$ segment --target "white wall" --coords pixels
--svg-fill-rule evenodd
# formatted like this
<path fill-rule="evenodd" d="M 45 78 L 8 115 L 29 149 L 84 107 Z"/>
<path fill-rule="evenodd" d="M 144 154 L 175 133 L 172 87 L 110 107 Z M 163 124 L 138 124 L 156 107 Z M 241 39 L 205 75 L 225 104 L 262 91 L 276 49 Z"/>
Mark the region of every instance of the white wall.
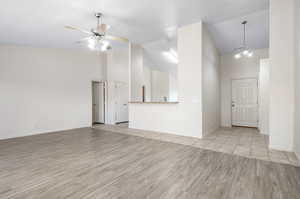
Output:
<path fill-rule="evenodd" d="M 151 76 L 152 77 L 151 82 L 152 83 L 151 87 L 152 91 L 151 90 L 152 100 L 150 101 L 155 102 L 164 102 L 164 98 L 166 97 L 168 102 L 169 96 L 169 74 L 170 73 L 158 71 L 157 70 L 153 70 Z"/>
<path fill-rule="evenodd" d="M 169 101 L 172 102 L 177 102 L 178 100 L 178 83 L 177 74 L 170 73 L 169 76 Z"/>
<path fill-rule="evenodd" d="M 220 87 L 219 54 L 214 42 L 207 29 L 205 25 L 203 27 L 203 33 L 202 37 L 203 41 L 202 46 L 203 44 L 202 59 L 202 104 L 203 110 L 202 114 L 203 122 L 203 135 L 206 135 L 217 130 L 220 126 Z"/>
<path fill-rule="evenodd" d="M 152 89 L 152 74 L 151 70 L 148 66 L 144 65 L 143 68 L 143 84 L 145 87 L 145 100 L 146 102 L 150 102 L 152 97 L 152 93 L 151 95 Z"/>
<path fill-rule="evenodd" d="M 296 1 L 296 6 L 294 7 L 295 11 L 295 15 L 296 21 L 295 20 L 296 31 L 295 37 L 296 35 L 296 44 L 297 42 L 296 49 L 296 70 L 295 75 L 296 79 L 295 96 L 295 125 L 294 144 L 294 150 L 300 159 L 300 156 L 300 109 L 300 1 Z"/>
<path fill-rule="evenodd" d="M 129 115 L 131 128 L 143 129 L 156 131 L 173 133 L 180 135 L 202 138 L 202 92 L 201 88 L 202 80 L 202 23 L 198 23 L 182 27 L 178 31 L 178 54 L 179 58 L 178 71 L 178 84 L 179 104 L 130 104 L 130 108 Z"/>
<path fill-rule="evenodd" d="M 296 0 L 270 0 L 270 63 L 271 67 L 270 76 L 270 140 L 270 147 L 276 149 L 290 151 L 294 150 L 293 149 L 294 119 L 294 112 L 295 108 L 294 104 L 295 100 L 295 48 L 296 43 L 295 40 L 295 23 L 294 8 Z"/>
<path fill-rule="evenodd" d="M 0 129 L 0 139 L 15 137 L 48 132 L 75 128 L 91 126 L 92 120 L 92 97 L 91 80 L 103 80 L 102 61 L 101 57 L 95 53 L 71 50 L 38 48 L 24 46 L 0 45 L 0 111 L 1 109 L 0 118 L 1 122 Z"/>
<path fill-rule="evenodd" d="M 178 85 L 177 74 L 173 73 L 154 70 L 144 64 L 143 69 L 143 85 L 144 85 L 146 89 L 145 96 L 145 101 L 148 102 L 159 102 L 164 100 L 163 96 L 166 96 L 169 102 L 177 102 L 178 100 Z"/>
<path fill-rule="evenodd" d="M 130 76 L 130 95 L 131 101 L 142 101 L 142 96 L 143 76 L 143 49 L 140 45 L 132 44 L 131 43 L 130 54 L 131 59 Z"/>
<path fill-rule="evenodd" d="M 269 83 L 270 67 L 270 63 L 269 59 L 262 59 L 260 62 L 259 81 L 259 129 L 262 134 L 269 134 L 269 108 L 270 98 Z"/>
<path fill-rule="evenodd" d="M 128 63 L 129 57 L 129 50 L 130 49 L 127 48 L 123 49 L 108 51 L 107 56 L 107 80 L 110 81 L 116 81 L 125 83 L 129 84 L 129 61 Z"/>
<path fill-rule="evenodd" d="M 244 57 L 240 59 L 236 60 L 233 54 L 227 54 L 221 56 L 220 68 L 221 72 L 221 126 L 227 127 L 231 127 L 231 83 L 232 79 L 247 78 L 257 78 L 257 80 L 259 76 L 260 60 L 263 59 L 268 58 L 268 49 L 260 49 L 254 51 L 254 54 L 252 58 L 248 58 Z"/>

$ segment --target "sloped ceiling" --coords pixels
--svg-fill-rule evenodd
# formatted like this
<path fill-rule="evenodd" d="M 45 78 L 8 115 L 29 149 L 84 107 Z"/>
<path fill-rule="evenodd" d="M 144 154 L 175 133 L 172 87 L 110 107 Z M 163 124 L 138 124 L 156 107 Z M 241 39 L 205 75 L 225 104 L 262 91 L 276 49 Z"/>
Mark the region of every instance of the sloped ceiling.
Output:
<path fill-rule="evenodd" d="M 257 48 L 264 48 L 268 46 L 268 14 L 269 0 L 162 0 L 158 1 L 144 0 L 47 0 L 28 0 L 24 1 L 16 0 L 2 0 L 0 10 L 0 43 L 11 44 L 17 44 L 46 47 L 63 48 L 87 48 L 74 43 L 86 35 L 79 32 L 64 29 L 65 25 L 77 26 L 89 30 L 95 26 L 94 12 L 102 12 L 104 15 L 104 22 L 112 26 L 109 33 L 129 38 L 132 42 L 141 44 L 146 46 L 154 42 L 161 41 L 172 41 L 176 36 L 176 29 L 181 26 L 197 22 L 201 20 L 208 24 L 209 28 L 213 35 L 219 49 L 221 53 L 227 53 L 240 44 L 241 40 L 241 29 L 240 22 L 245 19 L 249 20 L 248 33 L 248 42 L 250 47 Z M 156 48 L 152 46 L 145 50 L 147 55 L 151 54 L 151 48 Z M 164 43 L 163 49 L 169 49 L 168 43 Z M 123 44 L 114 44 L 115 48 Z"/>

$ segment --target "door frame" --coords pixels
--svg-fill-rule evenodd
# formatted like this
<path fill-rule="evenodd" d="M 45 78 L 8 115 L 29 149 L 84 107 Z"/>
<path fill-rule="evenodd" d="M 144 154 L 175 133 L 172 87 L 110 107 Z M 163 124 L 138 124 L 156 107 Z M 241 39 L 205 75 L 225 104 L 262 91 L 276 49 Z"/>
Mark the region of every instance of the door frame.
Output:
<path fill-rule="evenodd" d="M 257 129 L 260 127 L 253 127 L 241 126 L 237 126 L 232 124 L 233 122 L 232 104 L 232 96 L 233 92 L 232 85 L 234 80 L 238 80 L 255 79 L 257 82 L 257 107 L 259 112 L 259 106 L 260 106 L 259 103 L 259 81 L 258 77 L 241 77 L 239 78 L 231 78 L 230 85 L 230 90 L 231 88 L 230 95 L 230 107 L 231 119 L 230 117 L 231 121 L 231 127 L 236 127 L 253 128 L 257 128 Z M 259 117 L 259 113 L 257 115 L 258 125 L 259 125 L 259 121 L 260 121 Z"/>
<path fill-rule="evenodd" d="M 106 103 L 107 97 L 107 89 L 106 91 L 107 85 L 106 87 L 107 83 L 106 81 L 98 80 L 92 80 L 91 83 L 91 104 L 92 102 L 91 106 L 92 112 L 91 111 L 92 117 L 91 124 L 92 128 L 95 124 L 105 124 L 106 122 L 107 102 Z M 103 116 L 104 118 L 104 123 L 95 123 L 94 120 L 94 94 L 93 85 L 96 83 L 103 83 L 104 87 L 103 85 L 103 96 L 104 100 L 103 98 L 104 106 L 103 104 L 104 110 Z"/>

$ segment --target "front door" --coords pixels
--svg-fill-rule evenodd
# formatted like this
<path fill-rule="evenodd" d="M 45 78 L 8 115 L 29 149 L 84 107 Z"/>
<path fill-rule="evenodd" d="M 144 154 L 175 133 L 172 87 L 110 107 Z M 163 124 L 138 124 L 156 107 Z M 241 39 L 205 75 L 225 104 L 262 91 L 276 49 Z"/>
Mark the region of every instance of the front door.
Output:
<path fill-rule="evenodd" d="M 234 126 L 257 127 L 258 127 L 258 84 L 257 79 L 238 79 L 236 80 L 232 80 L 232 125 Z"/>

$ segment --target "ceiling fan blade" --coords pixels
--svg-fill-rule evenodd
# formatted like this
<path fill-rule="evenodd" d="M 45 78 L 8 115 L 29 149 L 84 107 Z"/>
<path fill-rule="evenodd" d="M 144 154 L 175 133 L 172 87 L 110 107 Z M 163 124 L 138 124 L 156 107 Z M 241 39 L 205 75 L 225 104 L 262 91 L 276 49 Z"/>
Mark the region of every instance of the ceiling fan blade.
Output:
<path fill-rule="evenodd" d="M 89 31 L 78 28 L 70 26 L 65 26 L 65 28 L 73 30 L 75 30 L 88 34 L 93 34 Z"/>
<path fill-rule="evenodd" d="M 100 33 L 106 33 L 108 29 L 109 31 L 110 27 L 110 26 L 106 24 L 102 24 L 98 26 L 97 31 Z"/>
<path fill-rule="evenodd" d="M 86 37 L 78 41 L 75 42 L 77 43 L 82 43 L 87 41 L 93 38 L 94 37 Z"/>
<path fill-rule="evenodd" d="M 112 40 L 124 42 L 129 42 L 129 40 L 127 38 L 115 36 L 109 35 L 105 35 L 105 38 L 109 40 Z"/>

